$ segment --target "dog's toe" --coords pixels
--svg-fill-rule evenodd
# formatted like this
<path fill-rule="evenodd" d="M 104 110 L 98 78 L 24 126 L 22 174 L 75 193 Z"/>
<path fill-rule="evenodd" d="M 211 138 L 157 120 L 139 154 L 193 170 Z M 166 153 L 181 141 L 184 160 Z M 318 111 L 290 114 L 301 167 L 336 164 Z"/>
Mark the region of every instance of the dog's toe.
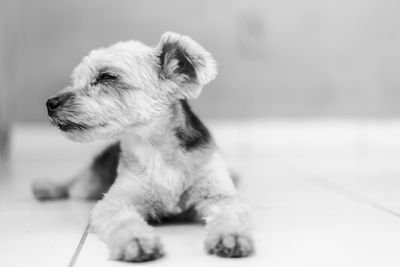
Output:
<path fill-rule="evenodd" d="M 59 199 L 68 197 L 68 195 L 66 187 L 55 183 L 53 181 L 47 180 L 38 180 L 40 181 L 35 181 L 32 186 L 33 193 L 36 198 L 40 200 Z"/>
<path fill-rule="evenodd" d="M 233 258 L 240 257 L 244 257 L 248 256 L 252 253 L 254 249 L 253 244 L 251 238 L 245 235 L 235 234 L 226 234 L 206 241 L 206 249 L 208 253 L 217 255 L 223 257 Z"/>
<path fill-rule="evenodd" d="M 162 245 L 157 237 L 152 238 L 144 237 L 138 238 L 133 238 L 125 244 L 120 247 L 117 247 L 111 250 L 111 258 L 124 261 L 131 262 L 144 262 L 154 260 L 163 256 L 163 250 Z"/>

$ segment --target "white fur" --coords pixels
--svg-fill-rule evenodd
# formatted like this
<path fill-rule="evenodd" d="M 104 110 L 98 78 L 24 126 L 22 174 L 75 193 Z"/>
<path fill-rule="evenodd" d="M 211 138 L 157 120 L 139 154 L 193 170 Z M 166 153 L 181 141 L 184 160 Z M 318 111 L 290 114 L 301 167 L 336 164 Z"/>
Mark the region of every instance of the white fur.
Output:
<path fill-rule="evenodd" d="M 249 255 L 252 251 L 253 247 L 248 228 L 247 209 L 237 197 L 237 193 L 226 166 L 212 140 L 207 146 L 189 151 L 182 148 L 175 134 L 176 127 L 185 127 L 185 119 L 179 105 L 179 99 L 198 97 L 203 86 L 215 78 L 217 73 L 216 64 L 211 54 L 189 37 L 169 32 L 163 34 L 157 47 L 149 47 L 137 41 L 122 42 L 109 47 L 92 51 L 73 71 L 71 85 L 61 92 L 74 94 L 74 106 L 60 110 L 57 118 L 52 118 L 55 124 L 68 121 L 78 124 L 85 124 L 86 130 L 75 130 L 64 133 L 70 138 L 79 141 L 87 141 L 102 138 L 112 138 L 120 141 L 122 150 L 119 162 L 117 179 L 103 199 L 97 204 L 92 213 L 91 220 L 92 229 L 109 246 L 111 258 L 129 261 L 139 261 L 150 260 L 162 255 L 162 246 L 153 228 L 146 223 L 147 219 L 177 214 L 193 207 L 207 224 L 207 233 L 206 248 L 208 252 L 228 257 Z M 175 42 L 183 49 L 194 65 L 197 79 L 192 81 L 173 71 L 177 66 L 176 60 L 170 57 L 162 67 L 159 59 L 162 48 L 168 42 Z M 109 88 L 103 84 L 95 83 L 98 72 L 105 68 L 110 68 L 121 80 L 116 86 L 122 88 Z M 91 177 L 89 172 L 84 182 L 75 184 L 72 191 L 79 196 L 84 195 Z M 162 77 L 161 71 L 170 75 Z"/>

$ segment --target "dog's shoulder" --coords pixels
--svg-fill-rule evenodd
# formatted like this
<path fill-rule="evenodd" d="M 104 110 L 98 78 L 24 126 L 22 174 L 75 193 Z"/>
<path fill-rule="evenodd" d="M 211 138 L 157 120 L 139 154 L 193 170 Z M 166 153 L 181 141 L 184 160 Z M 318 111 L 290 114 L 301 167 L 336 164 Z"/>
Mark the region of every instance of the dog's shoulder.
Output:
<path fill-rule="evenodd" d="M 187 151 L 192 151 L 206 146 L 210 144 L 212 140 L 211 134 L 207 128 L 192 110 L 187 100 L 180 100 L 181 109 L 183 118 L 183 123 L 175 128 L 175 135 L 177 138 L 181 147 Z"/>

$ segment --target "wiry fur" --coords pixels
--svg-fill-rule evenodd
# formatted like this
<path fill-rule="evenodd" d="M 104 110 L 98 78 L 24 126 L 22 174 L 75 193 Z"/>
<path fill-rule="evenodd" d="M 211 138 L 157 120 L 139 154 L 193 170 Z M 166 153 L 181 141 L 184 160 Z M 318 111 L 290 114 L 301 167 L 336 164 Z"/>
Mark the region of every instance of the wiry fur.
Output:
<path fill-rule="evenodd" d="M 47 105 L 51 121 L 68 137 L 77 141 L 87 141 L 103 138 L 111 138 L 118 140 L 95 159 L 92 166 L 63 186 L 46 183 L 35 184 L 34 191 L 39 199 L 66 197 L 99 198 L 105 193 L 93 210 L 91 217 L 91 228 L 109 246 L 111 258 L 128 261 L 143 261 L 152 260 L 163 255 L 162 245 L 154 230 L 147 222 L 182 214 L 189 211 L 198 218 L 205 220 L 207 232 L 206 246 L 207 252 L 226 257 L 239 257 L 249 255 L 253 249 L 248 227 L 247 210 L 238 198 L 234 184 L 209 131 L 191 110 L 186 99 L 198 97 L 204 85 L 214 79 L 217 73 L 215 60 L 205 49 L 188 37 L 168 32 L 163 35 L 159 44 L 153 48 L 136 41 L 126 42 L 92 51 L 73 72 L 71 85 L 59 93 Z"/>

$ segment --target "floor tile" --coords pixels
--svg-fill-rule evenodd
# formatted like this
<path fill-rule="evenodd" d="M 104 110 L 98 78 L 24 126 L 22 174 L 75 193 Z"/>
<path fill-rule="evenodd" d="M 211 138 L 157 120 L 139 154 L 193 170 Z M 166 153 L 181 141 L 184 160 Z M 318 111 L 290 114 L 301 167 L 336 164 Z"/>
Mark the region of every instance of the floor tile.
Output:
<path fill-rule="evenodd" d="M 400 168 L 398 163 L 400 142 L 396 140 L 400 128 L 395 121 L 382 122 L 366 121 L 289 121 L 272 120 L 265 122 L 256 121 L 241 123 L 229 121 L 209 123 L 232 170 L 240 177 L 239 189 L 241 197 L 251 206 L 252 222 L 257 249 L 255 256 L 244 259 L 223 259 L 208 255 L 203 251 L 203 241 L 205 233 L 202 224 L 167 224 L 156 228 L 166 248 L 167 255 L 162 259 L 145 265 L 180 266 L 287 266 L 324 267 L 337 266 L 363 267 L 376 266 L 394 267 L 400 266 L 399 250 L 400 244 L 400 218 L 384 209 L 400 213 L 399 182 Z M 37 202 L 31 194 L 31 184 L 34 179 L 43 177 L 63 181 L 91 162 L 92 157 L 108 142 L 101 142 L 84 145 L 70 142 L 48 126 L 21 125 L 15 128 L 12 140 L 12 153 L 8 171 L 0 170 L 0 266 L 59 266 L 66 266 L 71 259 L 85 229 L 90 211 L 93 203 L 80 201 Z M 109 261 L 107 248 L 95 235 L 89 234 L 78 256 L 75 266 L 132 266 L 132 264 Z"/>
<path fill-rule="evenodd" d="M 82 159 L 75 161 L 55 160 L 50 158 L 44 159 L 39 156 L 33 151 L 24 154 L 27 148 L 21 150 L 14 150 L 14 157 L 0 177 L 0 266 L 13 266 L 17 267 L 26 266 L 50 267 L 67 266 L 74 252 L 88 221 L 88 216 L 93 203 L 82 201 L 58 201 L 40 202 L 35 199 L 32 193 L 32 182 L 39 178 L 51 178 L 58 182 L 66 179 L 82 166 Z"/>
<path fill-rule="evenodd" d="M 348 198 L 335 192 L 306 181 L 299 177 L 295 171 L 282 167 L 278 164 L 270 162 L 268 158 L 243 160 L 242 179 L 240 186 L 241 195 L 252 207 L 252 221 L 257 249 L 255 256 L 244 259 L 223 259 L 212 256 L 206 255 L 202 247 L 202 241 L 204 237 L 204 229 L 199 225 L 169 225 L 155 228 L 166 246 L 167 257 L 149 264 L 161 266 L 199 266 L 308 266 L 396 266 L 400 263 L 397 248 L 400 244 L 400 220 L 394 216 L 379 211 L 359 202 Z M 89 235 L 88 239 L 77 262 L 77 266 L 124 266 L 127 264 L 108 260 L 106 246 L 93 235 Z"/>
<path fill-rule="evenodd" d="M 400 154 L 384 154 L 342 155 L 332 155 L 328 153 L 317 156 L 305 156 L 297 157 L 291 156 L 286 158 L 288 166 L 293 166 L 306 179 L 327 187 L 331 187 L 335 190 L 349 195 L 350 198 L 353 193 L 353 198 L 358 198 L 367 202 L 374 203 L 400 214 L 400 196 L 399 192 L 400 184 Z"/>

